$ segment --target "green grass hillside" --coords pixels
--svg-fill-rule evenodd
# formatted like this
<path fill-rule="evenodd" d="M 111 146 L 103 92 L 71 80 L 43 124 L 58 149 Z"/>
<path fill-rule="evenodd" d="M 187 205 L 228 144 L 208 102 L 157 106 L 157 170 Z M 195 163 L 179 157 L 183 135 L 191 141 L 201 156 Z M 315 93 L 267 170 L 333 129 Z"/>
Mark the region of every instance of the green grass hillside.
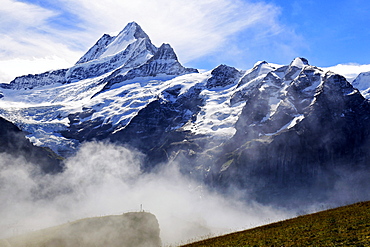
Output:
<path fill-rule="evenodd" d="M 215 246 L 219 247 L 226 246 L 232 247 L 253 246 L 358 246 L 370 246 L 370 202 L 364 202 L 325 211 L 271 224 L 252 229 L 234 233 L 223 236 L 208 239 L 183 246 L 191 247 L 206 246 Z"/>
<path fill-rule="evenodd" d="M 160 233 L 158 222 L 155 216 L 149 213 L 143 212 L 136 212 L 120 215 L 109 216 L 90 218 L 84 219 L 62 225 L 41 230 L 6 239 L 0 239 L 0 247 L 98 247 L 102 246 L 117 247 L 159 247 L 161 244 L 159 233 Z"/>

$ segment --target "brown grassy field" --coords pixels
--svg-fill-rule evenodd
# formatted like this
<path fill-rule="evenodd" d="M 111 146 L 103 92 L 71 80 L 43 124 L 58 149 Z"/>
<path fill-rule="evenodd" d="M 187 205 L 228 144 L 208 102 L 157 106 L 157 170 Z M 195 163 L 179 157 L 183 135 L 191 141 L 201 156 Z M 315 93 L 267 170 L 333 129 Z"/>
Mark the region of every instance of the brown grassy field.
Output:
<path fill-rule="evenodd" d="M 209 239 L 185 245 L 187 247 L 212 246 L 222 247 L 223 246 L 237 247 L 262 246 L 356 246 L 370 246 L 370 201 L 337 208 L 307 215 L 251 229 Z"/>

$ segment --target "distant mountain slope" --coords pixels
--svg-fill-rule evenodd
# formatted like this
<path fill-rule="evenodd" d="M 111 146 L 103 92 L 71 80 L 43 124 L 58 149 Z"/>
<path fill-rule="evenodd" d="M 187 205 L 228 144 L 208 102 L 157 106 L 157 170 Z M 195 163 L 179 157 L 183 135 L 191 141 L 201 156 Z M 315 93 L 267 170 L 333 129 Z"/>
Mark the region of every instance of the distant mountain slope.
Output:
<path fill-rule="evenodd" d="M 44 148 L 33 145 L 25 136 L 25 135 L 20 129 L 10 122 L 0 117 L 0 153 L 4 153 L 9 154 L 15 157 L 24 157 L 25 160 L 41 167 L 44 172 L 49 172 L 53 173 L 62 171 L 63 168 L 62 163 L 62 159 L 56 155 L 53 151 L 48 148 Z"/>
<path fill-rule="evenodd" d="M 212 247 L 235 246 L 245 247 L 250 246 L 370 246 L 370 202 L 364 202 L 329 210 L 309 215 L 302 216 L 292 219 L 244 231 L 234 233 L 223 236 L 212 238 L 183 246 L 186 247 L 197 247 L 203 246 Z"/>
<path fill-rule="evenodd" d="M 155 216 L 149 213 L 141 212 L 135 213 L 128 213 L 121 215 L 90 218 L 84 219 L 58 226 L 49 228 L 18 236 L 6 239 L 0 240 L 0 247 L 21 247 L 25 246 L 32 247 L 85 247 L 95 246 L 124 247 L 157 247 L 161 246 L 160 233 L 158 222 Z"/>
<path fill-rule="evenodd" d="M 363 72 L 358 75 L 352 83 L 352 85 L 360 90 L 364 97 L 365 97 L 368 99 L 370 99 L 370 72 Z"/>

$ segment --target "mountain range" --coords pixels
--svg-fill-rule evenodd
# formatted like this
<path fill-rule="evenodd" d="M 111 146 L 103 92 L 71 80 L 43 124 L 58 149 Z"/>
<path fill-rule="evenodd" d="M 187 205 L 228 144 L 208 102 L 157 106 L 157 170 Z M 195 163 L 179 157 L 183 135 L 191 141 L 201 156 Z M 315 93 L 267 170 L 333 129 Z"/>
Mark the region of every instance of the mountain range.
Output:
<path fill-rule="evenodd" d="M 304 58 L 296 58 L 288 65 L 271 64 L 265 61 L 257 62 L 252 69 L 242 70 L 222 64 L 210 71 L 203 72 L 182 66 L 169 43 L 156 47 L 138 24 L 132 21 L 116 36 L 104 35 L 70 68 L 17 77 L 9 83 L 0 85 L 0 115 L 5 123 L 1 124 L 2 132 L 11 123 L 12 129 L 19 128 L 27 137 L 26 141 L 34 148 L 42 147 L 62 157 L 68 157 L 74 155 L 82 143 L 92 141 L 106 141 L 129 146 L 145 154 L 142 170 L 149 172 L 169 162 L 178 162 L 182 172 L 202 181 L 214 189 L 226 192 L 233 188 L 245 191 L 245 195 L 263 202 L 275 201 L 279 204 L 289 204 L 298 197 L 304 200 L 325 200 L 337 189 L 339 183 L 352 176 L 357 176 L 353 188 L 369 189 L 370 139 L 370 72 L 362 73 L 351 83 L 343 76 L 312 65 Z M 63 163 L 59 160 L 43 164 L 44 171 L 60 171 Z M 9 147 L 5 152 L 14 152 L 15 147 Z"/>

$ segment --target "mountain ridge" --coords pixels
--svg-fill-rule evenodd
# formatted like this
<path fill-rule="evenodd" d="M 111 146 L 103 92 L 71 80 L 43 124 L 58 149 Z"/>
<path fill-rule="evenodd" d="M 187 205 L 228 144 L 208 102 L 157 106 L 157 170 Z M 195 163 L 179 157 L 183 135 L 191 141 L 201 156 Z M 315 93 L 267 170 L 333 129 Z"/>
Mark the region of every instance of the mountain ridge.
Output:
<path fill-rule="evenodd" d="M 350 171 L 367 170 L 370 158 L 366 151 L 370 146 L 370 102 L 361 94 L 367 88 L 356 89 L 344 77 L 309 64 L 308 59 L 297 57 L 288 65 L 269 64 L 265 61 L 258 62 L 251 70 L 240 70 L 223 64 L 210 71 L 202 72 L 192 68 L 186 68 L 180 64 L 172 47 L 168 44 L 162 44 L 159 48 L 155 47 L 140 26 L 134 22 L 129 24 L 116 36 L 103 35 L 89 51 L 71 68 L 57 72 L 18 78 L 9 85 L 1 85 L 3 96 L 0 100 L 0 115 L 15 123 L 29 133 L 28 137 L 40 146 L 46 146 L 67 157 L 75 153 L 81 143 L 96 140 L 110 141 L 119 145 L 129 145 L 145 154 L 147 158 L 142 168 L 150 170 L 164 163 L 176 161 L 180 162 L 184 173 L 202 180 L 212 187 L 222 190 L 235 186 L 243 190 L 250 187 L 254 190 L 253 196 L 262 201 L 268 201 L 271 196 L 281 203 L 298 195 L 303 189 L 312 194 L 319 187 L 324 188 L 322 194 L 308 197 L 316 201 L 327 197 L 326 192 L 331 191 L 340 177 L 336 169 L 346 169 Z"/>

